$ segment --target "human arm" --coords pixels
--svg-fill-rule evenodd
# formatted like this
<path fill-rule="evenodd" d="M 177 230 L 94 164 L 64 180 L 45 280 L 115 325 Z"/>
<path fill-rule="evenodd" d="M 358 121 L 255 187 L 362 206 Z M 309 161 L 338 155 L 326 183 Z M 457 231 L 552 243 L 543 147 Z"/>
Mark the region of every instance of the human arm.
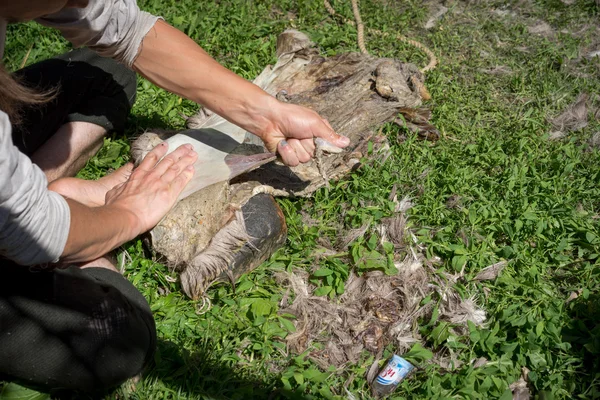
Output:
<path fill-rule="evenodd" d="M 314 150 L 313 137 L 320 137 L 339 147 L 346 147 L 349 143 L 348 139 L 336 134 L 329 124 L 315 112 L 307 108 L 280 102 L 252 83 L 245 80 L 222 66 L 208 55 L 203 49 L 183 33 L 159 19 L 145 37 L 138 55 L 133 65 L 135 69 L 155 84 L 205 106 L 235 124 L 260 137 L 270 152 L 278 151 L 287 164 L 296 165 L 300 162 L 306 162 L 312 157 Z M 283 145 L 283 139 L 287 139 L 288 146 Z"/>
<path fill-rule="evenodd" d="M 194 173 L 188 169 L 196 159 L 196 155 L 185 148 L 177 149 L 158 164 L 155 162 L 167 152 L 165 146 L 154 149 L 145 167 L 138 168 L 126 182 L 108 192 L 105 207 L 90 207 L 71 199 L 66 199 L 59 194 L 47 189 L 48 182 L 43 172 L 12 144 L 11 127 L 7 114 L 0 112 L 0 255 L 23 265 L 33 265 L 65 261 L 69 262 L 84 261 L 96 258 L 154 226 L 175 203 L 178 195 Z M 170 165 L 177 165 L 176 170 Z"/>
<path fill-rule="evenodd" d="M 339 135 L 315 112 L 307 108 L 280 102 L 255 85 L 236 75 L 219 64 L 192 40 L 183 33 L 158 18 L 140 10 L 134 0 L 89 0 L 88 6 L 82 9 L 65 9 L 55 14 L 38 19 L 39 23 L 59 29 L 66 38 L 76 46 L 87 46 L 101 55 L 114 58 L 133 68 L 159 86 L 205 106 L 228 120 L 260 137 L 270 152 L 278 151 L 286 164 L 293 165 L 308 161 L 314 153 L 313 137 L 320 137 L 339 147 L 346 147 L 350 140 Z"/>

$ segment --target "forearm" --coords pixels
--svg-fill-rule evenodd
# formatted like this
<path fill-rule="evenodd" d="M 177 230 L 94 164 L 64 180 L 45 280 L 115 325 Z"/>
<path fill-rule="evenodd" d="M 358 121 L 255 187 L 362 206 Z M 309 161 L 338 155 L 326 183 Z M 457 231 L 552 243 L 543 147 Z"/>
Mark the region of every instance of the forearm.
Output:
<path fill-rule="evenodd" d="M 134 229 L 136 218 L 125 211 L 109 206 L 95 207 L 89 207 L 67 198 L 71 214 L 69 235 L 60 262 L 79 262 L 88 261 L 100 257 L 124 243 L 134 238 L 138 233 Z"/>
<path fill-rule="evenodd" d="M 157 85 L 163 88 L 195 102 L 199 103 L 237 125 L 261 137 L 265 133 L 272 129 L 272 120 L 268 117 L 273 109 L 277 107 L 278 101 L 254 84 L 245 80 L 222 66 L 212 58 L 199 46 L 182 32 L 162 21 L 158 21 L 145 37 L 134 67 L 138 72 Z"/>

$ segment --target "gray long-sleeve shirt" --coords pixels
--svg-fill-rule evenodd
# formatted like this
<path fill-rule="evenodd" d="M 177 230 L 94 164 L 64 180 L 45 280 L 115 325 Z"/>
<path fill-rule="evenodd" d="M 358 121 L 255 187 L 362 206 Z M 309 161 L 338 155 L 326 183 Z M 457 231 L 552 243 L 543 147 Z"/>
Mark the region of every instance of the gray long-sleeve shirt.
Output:
<path fill-rule="evenodd" d="M 63 197 L 47 189 L 48 182 L 43 172 L 13 145 L 10 121 L 5 113 L 0 110 L 0 254 L 22 265 L 32 265 L 57 261 L 64 249 L 68 237 L 70 222 L 70 211 L 67 203 Z M 77 47 L 86 46 L 103 56 L 113 58 L 131 67 L 138 53 L 143 38 L 156 22 L 157 17 L 140 10 L 135 0 L 89 0 L 88 6 L 82 9 L 70 8 L 36 20 L 41 24 L 59 29 L 65 38 Z M 0 19 L 0 57 L 3 53 L 6 24 Z"/>
<path fill-rule="evenodd" d="M 47 189 L 47 181 L 44 173 L 13 145 L 10 122 L 8 117 L 5 113 L 0 111 L 0 254 L 23 265 L 31 265 L 56 261 L 61 255 L 67 240 L 70 222 L 70 211 L 65 199 L 58 194 Z"/>

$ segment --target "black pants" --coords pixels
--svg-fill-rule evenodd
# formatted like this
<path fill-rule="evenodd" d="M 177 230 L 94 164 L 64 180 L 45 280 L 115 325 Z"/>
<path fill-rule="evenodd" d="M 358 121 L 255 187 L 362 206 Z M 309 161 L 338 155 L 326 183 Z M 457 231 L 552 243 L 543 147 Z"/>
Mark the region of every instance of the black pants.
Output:
<path fill-rule="evenodd" d="M 4 380 L 13 381 L 32 388 L 48 392 L 67 390 L 77 390 L 89 393 L 103 393 L 118 385 L 141 371 L 152 358 L 156 344 L 155 324 L 147 302 L 129 281 L 116 272 L 101 268 L 80 269 L 76 267 L 60 270 L 34 272 L 29 268 L 5 263 L 0 266 L 1 279 L 0 284 L 0 377 Z"/>
<path fill-rule="evenodd" d="M 148 303 L 132 284 L 116 272 L 98 268 L 80 269 L 76 267 L 51 271 L 19 266 L 7 260 L 0 259 L 0 380 L 13 381 L 42 391 L 75 390 L 94 393 L 107 391 L 140 372 L 152 358 L 156 344 L 156 334 L 154 322 Z M 39 148 L 64 123 L 74 121 L 88 121 L 104 127 L 109 131 L 122 129 L 135 97 L 136 77 L 132 71 L 109 59 L 102 58 L 87 50 L 77 50 L 34 65 L 17 72 L 29 86 L 43 88 L 58 87 L 57 96 L 51 103 L 25 110 L 23 125 L 13 130 L 13 141 L 21 151 L 29 155 Z"/>
<path fill-rule="evenodd" d="M 136 76 L 134 72 L 111 59 L 101 57 L 86 49 L 78 49 L 24 68 L 16 73 L 29 87 L 45 90 L 57 88 L 57 96 L 49 103 L 39 106 L 30 107 L 24 111 L 23 124 L 13 129 L 13 142 L 23 153 L 30 155 L 55 133 L 60 126 L 68 122 L 85 121 L 104 127 L 108 131 L 114 130 L 119 131 L 123 129 L 136 96 Z"/>

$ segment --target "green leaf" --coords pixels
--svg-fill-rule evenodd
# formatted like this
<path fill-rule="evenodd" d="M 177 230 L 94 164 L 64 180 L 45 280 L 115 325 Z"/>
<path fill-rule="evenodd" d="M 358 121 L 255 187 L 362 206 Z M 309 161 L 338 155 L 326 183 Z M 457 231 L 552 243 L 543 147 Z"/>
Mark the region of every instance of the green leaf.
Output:
<path fill-rule="evenodd" d="M 423 363 L 421 362 L 427 361 L 433 358 L 433 353 L 429 350 L 425 348 L 419 343 L 415 343 L 409 352 L 402 355 L 402 357 L 412 363 L 414 362 L 419 363 Z"/>
<path fill-rule="evenodd" d="M 545 390 L 539 392 L 539 399 L 542 400 L 554 400 L 555 398 L 554 394 L 551 391 Z"/>
<path fill-rule="evenodd" d="M 291 391 L 292 389 L 291 383 L 287 377 L 281 377 L 281 381 L 283 384 L 285 389 Z"/>
<path fill-rule="evenodd" d="M 480 340 L 481 336 L 479 330 L 476 326 L 472 321 L 468 320 L 467 323 L 470 334 L 470 339 L 473 343 L 477 343 Z"/>
<path fill-rule="evenodd" d="M 101 167 L 116 167 L 118 163 L 115 162 L 121 157 L 122 152 L 126 151 L 125 146 L 119 142 L 113 141 L 109 139 L 105 139 L 103 148 L 98 152 L 97 156 L 92 159 L 92 161 L 96 166 Z"/>
<path fill-rule="evenodd" d="M 296 332 L 296 330 L 295 326 L 292 321 L 289 320 L 285 318 L 279 317 L 278 318 L 278 319 L 283 327 L 288 331 L 294 333 L 292 332 Z"/>
<path fill-rule="evenodd" d="M 331 391 L 328 386 L 323 385 L 319 390 L 319 394 L 320 394 L 326 399 L 333 399 L 334 397 L 333 393 Z"/>
<path fill-rule="evenodd" d="M 499 400 L 511 400 L 513 399 L 513 395 L 511 390 L 508 387 L 499 398 Z"/>
<path fill-rule="evenodd" d="M 432 339 L 433 338 L 434 342 L 434 346 L 438 346 L 447 340 L 450 335 L 450 324 L 447 322 L 443 321 L 435 328 L 433 330 L 431 334 Z"/>
<path fill-rule="evenodd" d="M 539 351 L 533 351 L 535 352 L 530 352 L 528 355 L 530 362 L 530 363 L 534 368 L 538 369 L 543 368 L 547 366 L 547 363 L 546 359 L 543 354 Z"/>
<path fill-rule="evenodd" d="M 457 255 L 462 255 L 467 254 L 467 250 L 465 249 L 463 245 L 451 244 L 448 247 Z"/>
<path fill-rule="evenodd" d="M 523 226 L 523 222 L 519 219 L 518 218 L 515 222 L 515 230 L 516 232 L 520 231 Z"/>
<path fill-rule="evenodd" d="M 393 253 L 395 248 L 393 243 L 388 242 L 384 242 L 382 245 L 383 248 L 386 253 L 391 254 Z"/>
<path fill-rule="evenodd" d="M 439 308 L 436 306 L 435 306 L 432 311 L 431 317 L 427 325 L 425 326 L 432 326 L 437 320 L 439 316 Z"/>
<path fill-rule="evenodd" d="M 320 372 L 316 367 L 311 366 L 306 370 L 303 373 L 305 379 L 310 381 L 313 382 L 319 383 L 323 381 L 327 378 L 328 374 Z"/>
<path fill-rule="evenodd" d="M 458 256 L 454 256 L 452 259 L 451 263 L 454 270 L 455 271 L 460 271 L 466 263 L 467 259 L 465 255 L 462 255 Z"/>
<path fill-rule="evenodd" d="M 332 275 L 327 275 L 325 280 L 326 280 L 327 285 L 329 286 L 333 286 L 334 276 Z"/>
<path fill-rule="evenodd" d="M 179 15 L 172 18 L 172 21 L 174 25 L 182 25 L 184 23 L 185 19 L 183 16 Z"/>
<path fill-rule="evenodd" d="M 7 383 L 4 387 L 0 393 L 0 400 L 49 400 L 51 399 L 50 395 L 38 392 L 13 383 Z"/>
<path fill-rule="evenodd" d="M 302 373 L 298 372 L 294 372 L 294 378 L 299 385 L 305 384 L 304 383 L 304 377 Z"/>
<path fill-rule="evenodd" d="M 324 296 L 330 293 L 332 289 L 332 287 L 330 286 L 323 286 L 318 288 L 314 291 L 314 295 L 317 296 Z"/>
<path fill-rule="evenodd" d="M 251 305 L 250 309 L 252 313 L 256 316 L 266 316 L 270 314 L 272 309 L 272 303 L 265 299 L 254 299 L 254 300 Z"/>
<path fill-rule="evenodd" d="M 326 268 L 322 268 L 318 270 L 316 270 L 313 274 L 313 276 L 317 277 L 321 277 L 330 275 L 334 273 L 334 271 L 330 269 Z"/>
<path fill-rule="evenodd" d="M 338 295 L 341 294 L 343 294 L 345 290 L 345 285 L 343 281 L 339 279 L 335 287 L 335 290 Z"/>
<path fill-rule="evenodd" d="M 568 246 L 568 242 L 566 238 L 563 238 L 559 243 L 556 249 L 557 252 L 561 252 L 567 248 Z"/>
<path fill-rule="evenodd" d="M 240 293 L 245 291 L 253 287 L 253 282 L 246 280 L 245 280 L 240 283 L 240 284 L 236 286 L 236 292 Z"/>
<path fill-rule="evenodd" d="M 469 214 L 468 212 L 469 222 L 472 224 L 470 225 L 475 225 L 480 219 L 478 216 L 477 209 L 476 211 L 475 207 L 471 207 L 470 209 L 469 207 Z"/>
<path fill-rule="evenodd" d="M 362 270 L 385 269 L 387 266 L 387 257 L 381 254 L 375 250 L 370 251 L 366 250 L 368 251 L 364 251 L 357 263 L 357 267 Z"/>
<path fill-rule="evenodd" d="M 500 349 L 501 353 L 504 354 L 510 354 L 515 350 L 518 345 L 518 343 L 514 342 L 512 343 L 507 343 L 501 346 Z"/>
<path fill-rule="evenodd" d="M 582 296 L 586 301 L 589 298 L 590 294 L 590 292 L 588 288 L 583 288 L 582 292 Z"/>
<path fill-rule="evenodd" d="M 542 320 L 538 322 L 536 326 L 536 334 L 538 337 L 542 337 L 541 336 L 545 327 L 545 321 Z"/>
<path fill-rule="evenodd" d="M 378 237 L 374 234 L 370 236 L 370 237 L 366 244 L 369 250 L 373 250 L 377 247 L 378 243 Z"/>
<path fill-rule="evenodd" d="M 422 299 L 420 303 L 420 306 L 424 306 L 430 303 L 432 299 L 432 297 L 433 296 L 429 295 L 428 296 Z"/>
<path fill-rule="evenodd" d="M 586 239 L 588 243 L 592 244 L 596 241 L 597 237 L 597 235 L 592 232 L 588 231 L 587 233 L 586 231 Z"/>

